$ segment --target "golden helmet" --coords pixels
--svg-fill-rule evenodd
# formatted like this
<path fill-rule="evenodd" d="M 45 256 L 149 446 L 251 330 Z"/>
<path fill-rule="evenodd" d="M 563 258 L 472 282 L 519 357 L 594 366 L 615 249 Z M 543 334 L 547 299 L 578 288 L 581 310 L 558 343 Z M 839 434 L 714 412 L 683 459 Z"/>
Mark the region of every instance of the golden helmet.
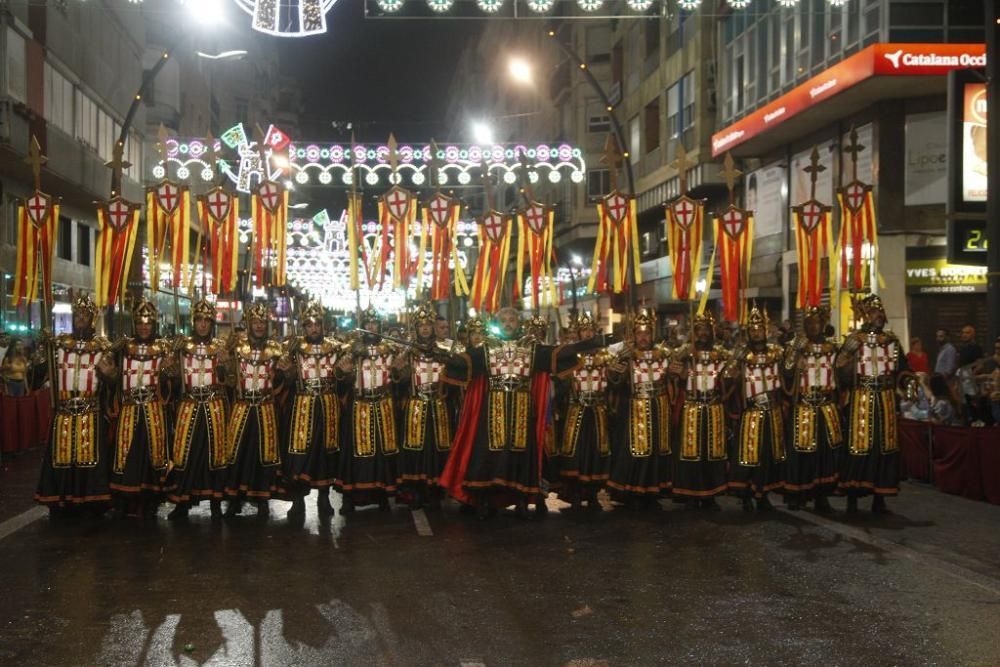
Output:
<path fill-rule="evenodd" d="M 135 302 L 132 309 L 132 316 L 134 323 L 156 323 L 158 318 L 157 308 L 153 302 L 143 297 Z"/>
<path fill-rule="evenodd" d="M 195 302 L 192 307 L 192 321 L 199 319 L 207 319 L 214 323 L 216 319 L 216 306 L 203 298 Z"/>
<path fill-rule="evenodd" d="M 89 294 L 81 294 L 74 299 L 71 306 L 72 313 L 85 312 L 89 314 L 93 318 L 97 316 L 98 308 Z"/>
<path fill-rule="evenodd" d="M 481 334 L 485 332 L 486 328 L 486 323 L 484 319 L 478 315 L 477 315 L 470 318 L 465 324 L 465 329 L 468 334 L 477 333 Z"/>
<path fill-rule="evenodd" d="M 586 328 L 596 328 L 595 317 L 589 311 L 582 311 L 575 320 L 575 329 L 578 330 Z"/>
<path fill-rule="evenodd" d="M 823 323 L 829 322 L 830 316 L 830 309 L 825 306 L 809 306 L 803 313 L 803 320 L 817 318 Z"/>
<path fill-rule="evenodd" d="M 431 302 L 425 301 L 417 306 L 413 311 L 411 317 L 414 328 L 423 323 L 433 324 L 436 320 L 438 315 L 436 310 Z"/>
<path fill-rule="evenodd" d="M 639 331 L 644 330 L 655 331 L 656 325 L 656 320 L 655 313 L 650 310 L 642 307 L 632 319 L 632 327 L 633 331 Z"/>
<path fill-rule="evenodd" d="M 705 310 L 704 312 L 696 314 L 693 320 L 692 326 L 695 328 L 699 326 L 707 326 L 714 331 L 716 324 L 715 316 L 711 310 Z"/>
<path fill-rule="evenodd" d="M 864 310 L 875 308 L 884 311 L 884 305 L 882 300 L 878 294 L 871 293 L 864 297 L 860 302 L 860 303 Z"/>
<path fill-rule="evenodd" d="M 364 325 L 365 322 L 372 321 L 382 324 L 382 317 L 373 305 L 369 305 L 367 309 L 362 312 L 360 324 Z"/>
<path fill-rule="evenodd" d="M 768 324 L 768 317 L 766 311 L 762 311 L 755 303 L 751 310 L 748 317 L 747 328 L 751 329 L 763 327 L 766 331 Z"/>
<path fill-rule="evenodd" d="M 263 301 L 256 301 L 244 311 L 243 319 L 247 321 L 254 320 L 258 320 L 266 322 L 270 319 L 270 312 L 267 303 Z"/>
<path fill-rule="evenodd" d="M 325 311 L 323 307 L 319 302 L 310 300 L 305 306 L 300 313 L 300 322 L 304 324 L 311 322 L 323 324 L 325 320 Z"/>

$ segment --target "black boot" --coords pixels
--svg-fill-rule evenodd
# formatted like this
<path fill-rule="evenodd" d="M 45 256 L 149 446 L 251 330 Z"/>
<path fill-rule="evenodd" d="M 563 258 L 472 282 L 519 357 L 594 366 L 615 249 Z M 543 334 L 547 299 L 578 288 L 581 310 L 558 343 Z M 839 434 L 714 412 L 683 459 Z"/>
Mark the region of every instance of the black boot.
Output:
<path fill-rule="evenodd" d="M 258 500 L 256 504 L 258 511 L 257 515 L 259 519 L 266 519 L 270 517 L 269 499 L 262 499 L 262 500 Z"/>
<path fill-rule="evenodd" d="M 701 508 L 706 510 L 718 512 L 722 510 L 717 501 L 715 497 L 710 497 L 701 500 L 700 504 Z"/>
<path fill-rule="evenodd" d="M 305 505 L 304 496 L 300 495 L 293 497 L 292 506 L 288 511 L 285 518 L 295 519 L 304 517 L 305 511 Z"/>
<path fill-rule="evenodd" d="M 221 500 L 214 498 L 210 500 L 210 511 L 212 519 L 218 519 L 222 517 Z"/>
<path fill-rule="evenodd" d="M 858 499 L 856 495 L 849 495 L 847 501 L 847 510 L 846 510 L 848 514 L 856 514 L 858 511 Z"/>
<path fill-rule="evenodd" d="M 225 512 L 225 517 L 233 518 L 240 515 L 243 507 L 243 499 L 230 499 Z"/>
<path fill-rule="evenodd" d="M 317 510 L 319 516 L 324 517 L 335 515 L 335 511 L 330 501 L 330 489 L 328 487 L 318 489 Z"/>
<path fill-rule="evenodd" d="M 801 498 L 799 494 L 793 494 L 787 497 L 786 505 L 787 509 L 791 511 L 798 511 L 802 509 L 802 503 Z"/>
<path fill-rule="evenodd" d="M 536 500 L 534 517 L 539 519 L 547 517 L 548 509 L 546 501 L 547 494 L 537 496 Z"/>
<path fill-rule="evenodd" d="M 774 506 L 770 501 L 768 495 L 765 493 L 761 498 L 757 499 L 757 512 L 770 512 L 775 510 Z"/>
<path fill-rule="evenodd" d="M 347 514 L 355 512 L 355 505 L 352 497 L 349 491 L 343 495 L 343 501 L 341 511 L 342 514 Z"/>
<path fill-rule="evenodd" d="M 526 498 L 522 496 L 519 498 L 515 507 L 515 516 L 519 519 L 524 519 L 528 518 L 528 503 Z"/>
<path fill-rule="evenodd" d="M 742 510 L 745 512 L 753 512 L 754 510 L 753 500 L 751 494 L 748 492 L 742 496 L 741 500 L 742 506 Z"/>
<path fill-rule="evenodd" d="M 188 503 L 180 503 L 175 506 L 175 508 L 168 514 L 167 519 L 172 521 L 183 520 L 188 518 L 190 507 Z"/>
<path fill-rule="evenodd" d="M 422 509 L 424 505 L 423 493 L 422 489 L 417 488 L 413 490 L 412 497 L 410 504 L 410 509 L 413 510 Z"/>
<path fill-rule="evenodd" d="M 380 498 L 378 502 L 379 510 L 383 512 L 389 512 L 391 509 L 388 496 L 383 494 Z"/>
<path fill-rule="evenodd" d="M 815 497 L 814 504 L 814 511 L 818 514 L 832 514 L 833 509 L 829 502 L 828 497 L 824 494 L 819 494 Z"/>
<path fill-rule="evenodd" d="M 885 496 L 875 494 L 873 498 L 871 509 L 872 513 L 877 514 L 888 514 L 890 511 L 887 506 Z"/>
<path fill-rule="evenodd" d="M 124 520 L 127 516 L 127 498 L 119 496 L 114 499 L 113 504 L 112 517 L 117 520 Z"/>
<path fill-rule="evenodd" d="M 485 521 L 489 519 L 491 515 L 491 510 L 490 503 L 486 500 L 481 499 L 476 506 L 476 511 L 477 519 L 481 521 Z"/>

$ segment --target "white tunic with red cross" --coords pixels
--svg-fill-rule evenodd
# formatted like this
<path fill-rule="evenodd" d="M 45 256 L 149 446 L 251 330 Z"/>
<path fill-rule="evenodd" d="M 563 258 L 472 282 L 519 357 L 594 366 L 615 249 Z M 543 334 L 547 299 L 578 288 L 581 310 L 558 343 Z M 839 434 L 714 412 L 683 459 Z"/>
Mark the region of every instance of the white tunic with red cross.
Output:
<path fill-rule="evenodd" d="M 325 346 L 321 344 L 314 344 L 304 343 L 299 347 L 298 356 L 302 379 L 307 381 L 312 380 L 324 380 L 334 378 L 337 360 L 337 354 L 329 348 L 332 346 Z"/>
<path fill-rule="evenodd" d="M 800 375 L 800 392 L 804 394 L 817 393 L 828 393 L 835 390 L 835 365 L 836 349 L 831 345 L 811 343 L 803 351 L 804 369 Z"/>
<path fill-rule="evenodd" d="M 216 384 L 215 374 L 216 368 L 216 348 L 209 343 L 200 342 L 194 344 L 192 348 L 183 354 L 182 370 L 185 387 L 189 389 L 194 389 L 208 387 Z"/>
<path fill-rule="evenodd" d="M 651 350 L 647 351 L 637 351 L 632 366 L 632 379 L 634 385 L 657 383 L 662 382 L 666 375 L 669 359 Z"/>
<path fill-rule="evenodd" d="M 704 394 L 719 391 L 721 387 L 722 374 L 724 363 L 723 359 L 709 351 L 695 351 L 692 358 L 690 369 L 687 379 L 687 384 L 686 388 L 688 392 Z"/>
<path fill-rule="evenodd" d="M 531 374 L 533 348 L 529 345 L 525 345 L 511 341 L 505 341 L 499 344 L 488 347 L 489 372 L 491 377 L 518 379 L 527 379 Z"/>
<path fill-rule="evenodd" d="M 241 354 L 239 358 L 239 370 L 241 381 L 241 387 L 244 393 L 266 392 L 272 390 L 272 357 L 268 354 L 266 349 L 251 349 L 248 354 Z"/>
<path fill-rule="evenodd" d="M 366 353 L 357 364 L 356 389 L 368 392 L 378 390 L 389 386 L 391 382 L 391 373 L 393 358 L 393 354 L 380 346 L 367 346 Z"/>
<path fill-rule="evenodd" d="M 573 382 L 575 391 L 580 394 L 587 394 L 604 393 L 608 386 L 606 367 L 603 363 L 599 363 L 596 355 L 580 355 L 581 366 L 573 372 Z"/>
<path fill-rule="evenodd" d="M 413 382 L 417 389 L 437 386 L 440 383 L 445 367 L 443 363 L 434 359 L 415 357 L 412 364 L 413 376 Z"/>
<path fill-rule="evenodd" d="M 893 375 L 895 371 L 898 352 L 897 344 L 894 338 L 878 335 L 880 334 L 871 333 L 864 336 L 863 343 L 857 358 L 857 373 L 859 377 L 875 378 Z"/>
<path fill-rule="evenodd" d="M 781 388 L 780 352 L 776 348 L 769 346 L 768 350 L 760 353 L 748 352 L 744 363 L 744 379 L 745 397 L 750 399 L 775 392 Z"/>
<path fill-rule="evenodd" d="M 103 357 L 103 352 L 88 341 L 70 339 L 69 343 L 60 345 L 56 348 L 56 363 L 59 386 L 62 391 L 74 392 L 80 395 L 91 395 L 97 392 L 98 384 L 97 365 Z"/>
<path fill-rule="evenodd" d="M 127 392 L 139 389 L 154 388 L 157 384 L 160 368 L 163 358 L 161 349 L 157 346 L 137 343 L 129 346 L 122 360 L 122 389 Z"/>

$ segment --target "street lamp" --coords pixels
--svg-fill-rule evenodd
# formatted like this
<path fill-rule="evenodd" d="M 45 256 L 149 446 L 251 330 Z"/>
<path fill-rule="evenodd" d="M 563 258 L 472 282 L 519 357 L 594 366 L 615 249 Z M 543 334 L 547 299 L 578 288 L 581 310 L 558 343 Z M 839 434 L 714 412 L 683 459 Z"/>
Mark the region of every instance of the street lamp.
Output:
<path fill-rule="evenodd" d="M 480 121 L 476 121 L 472 123 L 472 133 L 474 142 L 480 145 L 487 145 L 492 146 L 494 142 L 494 138 L 492 129 L 487 123 Z"/>
<path fill-rule="evenodd" d="M 530 85 L 534 84 L 532 67 L 528 61 L 520 57 L 514 57 L 510 59 L 508 66 L 509 73 L 513 80 L 518 83 L 524 85 Z"/>

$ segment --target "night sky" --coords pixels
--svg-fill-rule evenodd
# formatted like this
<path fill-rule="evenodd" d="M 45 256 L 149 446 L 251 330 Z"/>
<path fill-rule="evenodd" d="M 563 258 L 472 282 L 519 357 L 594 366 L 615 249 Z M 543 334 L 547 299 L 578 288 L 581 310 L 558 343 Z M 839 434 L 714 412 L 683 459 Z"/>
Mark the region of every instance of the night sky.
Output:
<path fill-rule="evenodd" d="M 331 128 L 331 121 L 352 121 L 359 141 L 384 141 L 391 130 L 401 142 L 449 139 L 443 116 L 448 104 L 447 94 L 459 55 L 467 40 L 479 34 L 481 23 L 476 21 L 426 20 L 365 20 L 363 3 L 356 0 L 341 0 L 327 13 L 328 31 L 326 35 L 284 41 L 283 69 L 287 75 L 298 77 L 303 88 L 306 110 L 302 118 L 303 134 L 311 139 L 346 139 L 350 136 Z"/>

